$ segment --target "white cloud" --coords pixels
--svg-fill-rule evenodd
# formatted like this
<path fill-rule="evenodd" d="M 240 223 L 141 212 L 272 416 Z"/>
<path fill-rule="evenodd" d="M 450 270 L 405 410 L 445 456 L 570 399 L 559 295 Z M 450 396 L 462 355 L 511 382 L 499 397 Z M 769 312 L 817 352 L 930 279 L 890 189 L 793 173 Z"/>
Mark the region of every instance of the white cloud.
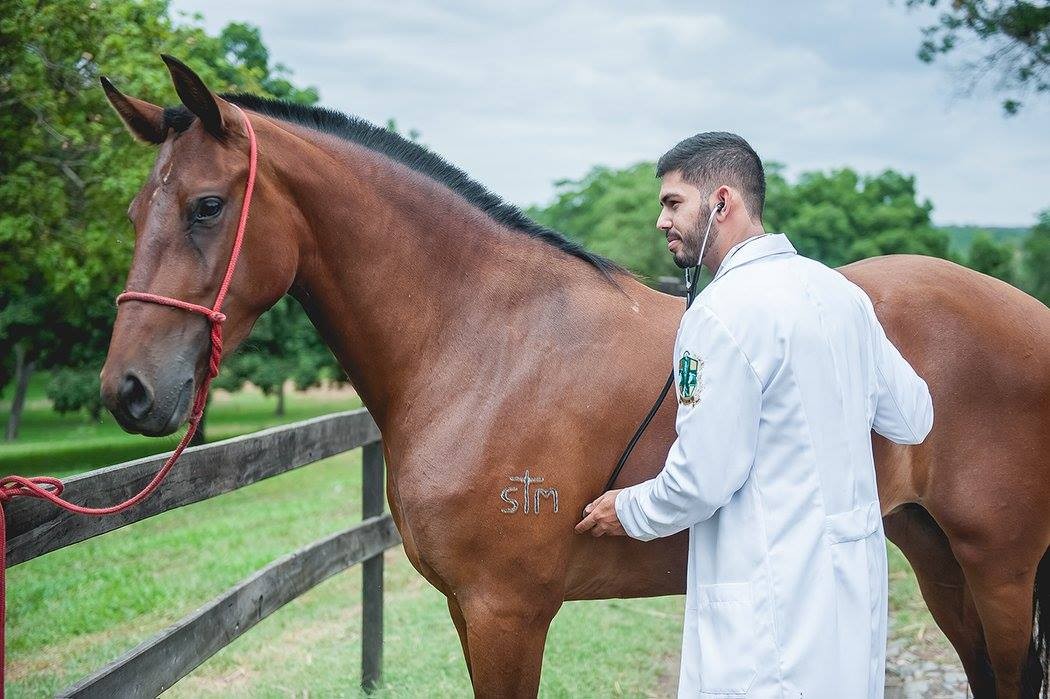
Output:
<path fill-rule="evenodd" d="M 202 12 L 212 31 L 233 20 L 258 24 L 274 59 L 290 66 L 298 83 L 319 86 L 323 104 L 381 122 L 390 117 L 421 132 L 426 143 L 494 190 L 521 204 L 548 200 L 555 179 L 580 176 L 596 163 L 618 166 L 656 157 L 678 140 L 700 130 L 731 130 L 749 139 L 763 158 L 786 163 L 790 175 L 808 169 L 850 166 L 873 172 L 892 167 L 917 176 L 921 195 L 933 200 L 937 222 L 971 222 L 992 225 L 1029 225 L 1038 210 L 1050 206 L 1049 104 L 1029 106 L 1018 118 L 1003 118 L 995 94 L 967 100 L 956 96 L 952 77 L 944 67 L 923 65 L 914 56 L 927 15 L 908 11 L 901 2 L 823 0 L 809 3 L 735 3 L 729 6 L 669 1 L 641 4 L 572 0 L 498 4 L 469 0 L 439 3 L 416 0 L 393 3 L 320 1 L 230 0 L 220 6 L 200 0 L 174 0 L 174 8 Z"/>

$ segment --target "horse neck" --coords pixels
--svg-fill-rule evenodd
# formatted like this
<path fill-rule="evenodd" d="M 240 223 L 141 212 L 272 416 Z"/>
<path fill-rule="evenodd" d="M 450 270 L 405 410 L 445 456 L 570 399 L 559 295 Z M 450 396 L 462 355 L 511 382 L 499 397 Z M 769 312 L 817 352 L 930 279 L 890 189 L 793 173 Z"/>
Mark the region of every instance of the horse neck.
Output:
<path fill-rule="evenodd" d="M 615 296 L 622 305 L 626 295 L 590 265 L 524 233 L 506 228 L 442 185 L 372 151 L 339 139 L 300 128 L 295 135 L 314 144 L 315 152 L 284 160 L 283 175 L 306 225 L 297 276 L 290 293 L 300 301 L 346 372 L 380 428 L 408 423 L 408 412 L 423 416 L 438 414 L 447 397 L 442 394 L 471 384 L 479 362 L 490 365 L 492 354 L 508 355 L 528 341 L 556 344 L 570 313 L 584 306 L 566 303 L 566 298 L 588 297 L 590 313 L 601 313 L 600 295 Z"/>

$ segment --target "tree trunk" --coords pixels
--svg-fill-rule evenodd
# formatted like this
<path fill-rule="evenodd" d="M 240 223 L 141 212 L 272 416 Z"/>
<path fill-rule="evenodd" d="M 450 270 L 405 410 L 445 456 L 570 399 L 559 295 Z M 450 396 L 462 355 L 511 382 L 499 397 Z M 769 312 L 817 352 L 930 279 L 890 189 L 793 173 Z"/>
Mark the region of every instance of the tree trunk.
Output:
<path fill-rule="evenodd" d="M 14 441 L 17 437 L 26 396 L 29 380 L 35 368 L 35 361 L 26 361 L 26 350 L 24 345 L 18 344 L 15 348 L 16 359 L 15 380 L 15 390 L 12 400 L 11 408 L 6 430 L 6 441 Z"/>
<path fill-rule="evenodd" d="M 284 382 L 281 382 L 277 390 L 277 395 L 276 416 L 281 417 L 285 416 L 285 393 Z"/>

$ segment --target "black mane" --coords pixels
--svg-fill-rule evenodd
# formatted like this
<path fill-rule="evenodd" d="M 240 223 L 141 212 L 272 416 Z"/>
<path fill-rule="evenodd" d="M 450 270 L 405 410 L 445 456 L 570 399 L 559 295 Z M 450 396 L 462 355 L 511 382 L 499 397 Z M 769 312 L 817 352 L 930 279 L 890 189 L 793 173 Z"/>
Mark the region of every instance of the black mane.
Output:
<path fill-rule="evenodd" d="M 243 93 L 223 93 L 221 97 L 233 103 L 259 113 L 333 135 L 370 149 L 425 175 L 449 188 L 498 223 L 538 239 L 593 266 L 609 278 L 614 273 L 630 273 L 625 267 L 603 256 L 593 253 L 556 231 L 534 221 L 517 207 L 507 202 L 432 151 L 408 140 L 388 129 L 377 126 L 363 119 L 318 106 L 310 106 Z M 182 105 L 165 109 L 165 127 L 171 127 L 178 133 L 185 131 L 196 117 Z"/>

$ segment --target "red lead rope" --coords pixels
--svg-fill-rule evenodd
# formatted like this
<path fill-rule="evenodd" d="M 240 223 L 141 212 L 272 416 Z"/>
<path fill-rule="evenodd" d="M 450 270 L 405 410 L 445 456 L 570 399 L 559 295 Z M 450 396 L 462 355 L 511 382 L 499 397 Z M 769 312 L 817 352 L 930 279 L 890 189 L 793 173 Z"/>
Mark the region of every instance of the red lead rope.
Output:
<path fill-rule="evenodd" d="M 201 419 L 212 380 L 218 373 L 223 351 L 222 324 L 226 318 L 221 309 L 232 279 L 240 252 L 253 191 L 257 167 L 257 141 L 251 123 L 244 111 L 234 105 L 241 114 L 249 140 L 249 168 L 245 192 L 230 260 L 215 301 L 211 308 L 168 297 L 142 292 L 127 291 L 117 296 L 116 302 L 141 301 L 165 305 L 204 315 L 211 322 L 211 348 L 208 372 L 196 394 L 186 433 L 162 467 L 142 491 L 121 503 L 102 508 L 86 507 L 72 503 L 60 497 L 63 489 L 63 483 L 57 478 L 42 476 L 37 477 L 9 476 L 0 479 L 0 697 L 4 692 L 5 661 L 4 654 L 4 634 L 6 614 L 6 522 L 2 504 L 15 497 L 24 496 L 48 500 L 69 512 L 86 515 L 105 515 L 123 511 L 147 498 L 162 482 L 194 435 Z"/>

